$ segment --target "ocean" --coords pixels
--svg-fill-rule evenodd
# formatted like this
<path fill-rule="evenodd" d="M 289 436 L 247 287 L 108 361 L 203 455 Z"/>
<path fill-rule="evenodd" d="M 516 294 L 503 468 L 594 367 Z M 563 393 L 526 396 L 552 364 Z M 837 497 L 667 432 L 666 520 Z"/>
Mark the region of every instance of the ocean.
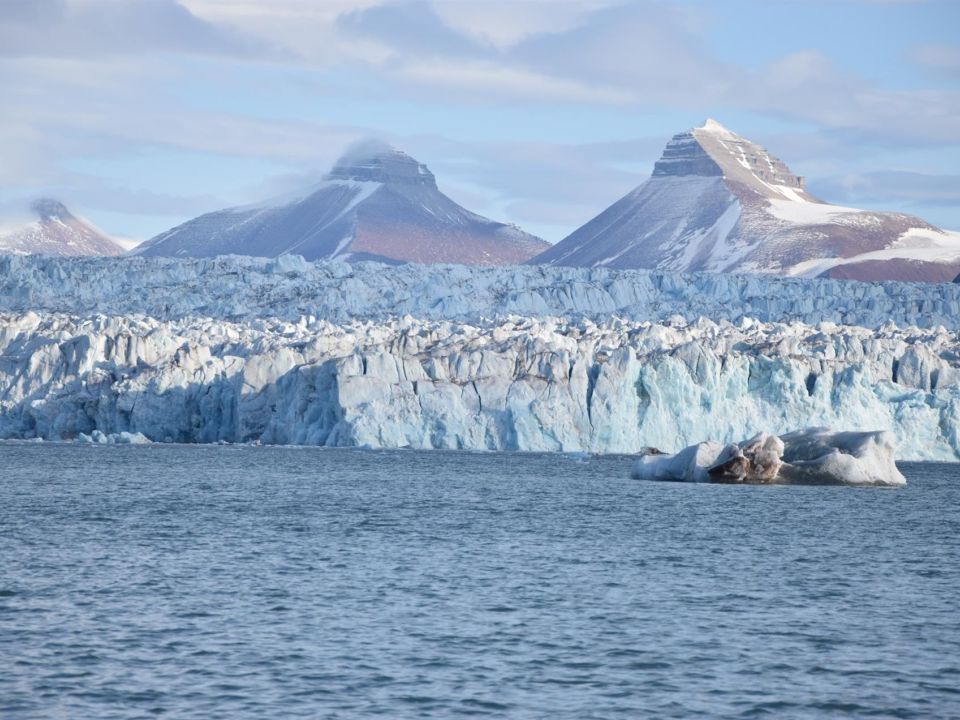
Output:
<path fill-rule="evenodd" d="M 110 446 L 4 443 L 0 445 L 0 718 L 391 718 L 484 716 L 522 718 L 960 717 L 960 464 L 904 464 L 906 488 L 772 487 L 650 483 L 630 479 L 630 457 L 225 446 Z"/>

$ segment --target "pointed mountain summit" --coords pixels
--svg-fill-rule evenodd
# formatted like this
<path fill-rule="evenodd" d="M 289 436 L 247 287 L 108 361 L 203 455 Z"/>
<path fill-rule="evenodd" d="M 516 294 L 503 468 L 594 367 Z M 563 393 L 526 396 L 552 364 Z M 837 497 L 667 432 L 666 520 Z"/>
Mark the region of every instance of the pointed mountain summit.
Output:
<path fill-rule="evenodd" d="M 468 211 L 441 193 L 429 168 L 399 150 L 378 147 L 372 151 L 351 153 L 340 160 L 320 185 L 296 196 L 206 214 L 154 237 L 134 251 L 142 255 L 206 256 L 233 254 L 273 257 L 288 253 L 299 254 L 310 260 L 339 257 L 354 260 L 376 260 L 394 263 L 450 263 L 484 265 L 521 264 L 549 246 L 546 242 L 511 225 L 499 223 Z"/>
<path fill-rule="evenodd" d="M 29 214 L 33 219 L 11 228 L 0 228 L 0 253 L 19 254 L 41 254 L 57 256 L 114 256 L 124 253 L 124 248 L 101 230 L 87 221 L 73 215 L 64 204 L 54 199 L 40 198 L 30 204 Z"/>
<path fill-rule="evenodd" d="M 803 179 L 765 149 L 731 131 L 711 118 L 701 126 L 672 137 L 647 181 L 553 247 L 530 261 L 537 264 L 657 269 L 675 271 L 738 272 L 833 277 L 866 280 L 950 281 L 960 270 L 960 234 L 946 232 L 914 216 L 841 207 L 824 202 L 808 193 Z"/>

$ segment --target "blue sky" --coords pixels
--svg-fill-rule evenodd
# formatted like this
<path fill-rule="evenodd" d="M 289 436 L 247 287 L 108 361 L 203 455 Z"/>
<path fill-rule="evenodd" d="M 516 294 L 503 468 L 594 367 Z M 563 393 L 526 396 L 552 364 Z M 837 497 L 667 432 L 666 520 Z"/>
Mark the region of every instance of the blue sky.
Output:
<path fill-rule="evenodd" d="M 960 3 L 950 0 L 674 0 L 418 0 L 4 0 L 0 5 L 0 214 L 13 214 L 26 198 L 52 194 L 111 233 L 142 240 L 202 212 L 262 199 L 318 180 L 349 144 L 363 137 L 381 137 L 431 166 L 443 190 L 473 211 L 510 221 L 555 242 L 645 179 L 668 137 L 712 117 L 769 149 L 807 179 L 813 193 L 838 204 L 914 213 L 945 227 L 960 229 Z"/>

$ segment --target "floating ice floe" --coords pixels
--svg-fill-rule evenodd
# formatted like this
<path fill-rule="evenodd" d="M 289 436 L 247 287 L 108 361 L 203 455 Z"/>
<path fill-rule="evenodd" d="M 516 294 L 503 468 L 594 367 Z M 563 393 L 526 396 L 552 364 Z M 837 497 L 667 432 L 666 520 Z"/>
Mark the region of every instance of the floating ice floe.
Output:
<path fill-rule="evenodd" d="M 634 465 L 633 476 L 637 479 L 742 484 L 828 484 L 892 486 L 904 485 L 906 481 L 895 465 L 895 440 L 892 433 L 885 431 L 853 432 L 838 432 L 823 428 L 811 428 L 779 436 L 760 433 L 749 440 L 724 446 L 712 441 L 697 443 L 672 456 L 649 448 Z"/>

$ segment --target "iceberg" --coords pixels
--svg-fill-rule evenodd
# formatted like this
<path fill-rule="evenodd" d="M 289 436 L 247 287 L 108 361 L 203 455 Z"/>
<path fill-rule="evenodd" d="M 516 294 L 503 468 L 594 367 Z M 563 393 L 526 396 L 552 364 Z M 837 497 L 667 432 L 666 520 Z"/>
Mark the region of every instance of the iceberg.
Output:
<path fill-rule="evenodd" d="M 692 445 L 673 455 L 647 452 L 634 464 L 633 477 L 645 480 L 750 484 L 854 485 L 863 486 L 901 486 L 907 482 L 895 464 L 895 441 L 892 433 L 884 431 L 838 432 L 823 428 L 811 428 L 778 436 L 761 433 L 746 441 L 727 445 L 709 441 Z"/>

